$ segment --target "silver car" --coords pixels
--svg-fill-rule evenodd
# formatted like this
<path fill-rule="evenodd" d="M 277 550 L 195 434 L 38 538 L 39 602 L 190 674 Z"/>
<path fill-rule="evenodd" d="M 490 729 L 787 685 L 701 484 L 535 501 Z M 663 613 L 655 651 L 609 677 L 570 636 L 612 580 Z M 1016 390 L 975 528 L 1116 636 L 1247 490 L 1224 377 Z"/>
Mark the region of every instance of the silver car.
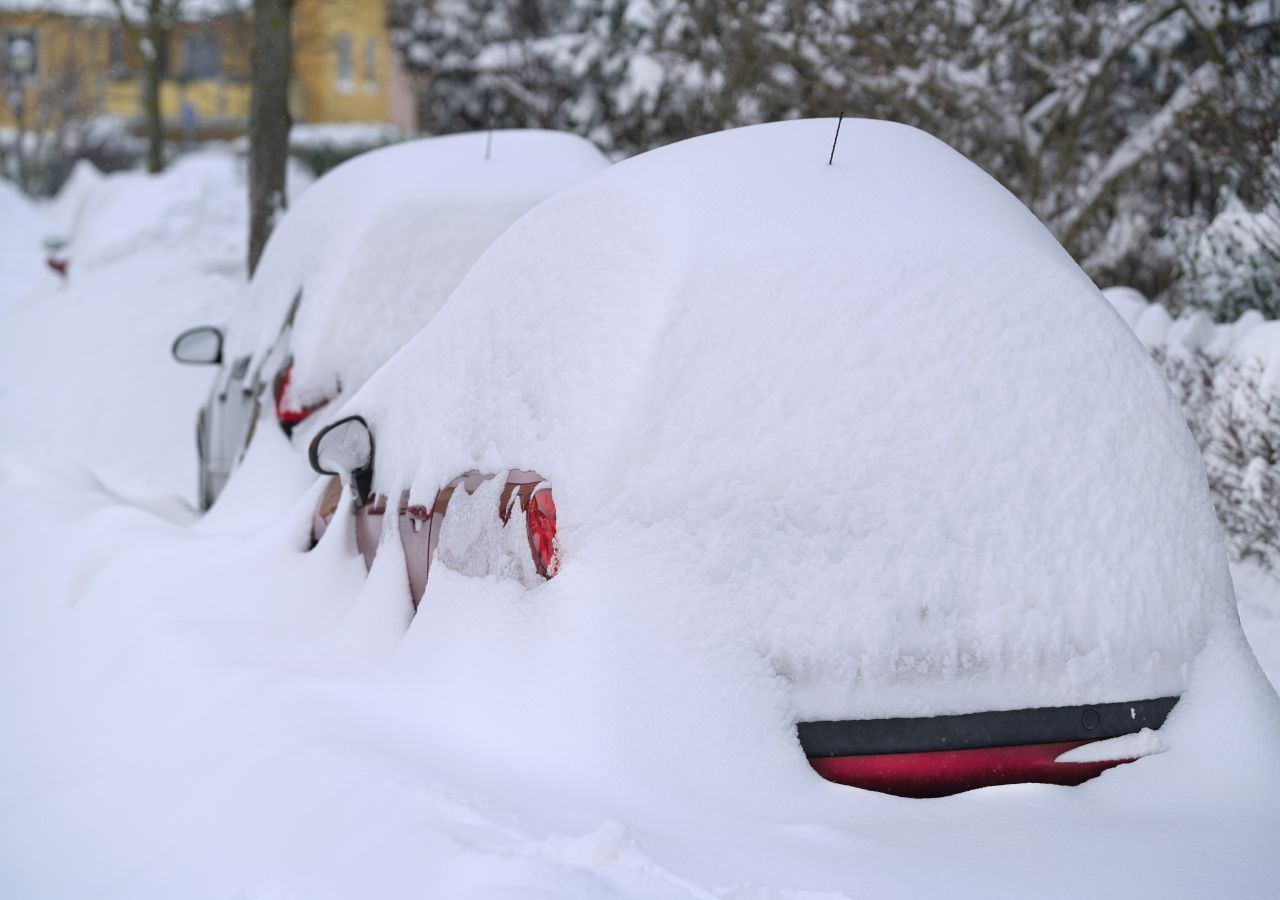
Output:
<path fill-rule="evenodd" d="M 517 130 L 429 138 L 402 143 L 358 156 L 317 180 L 290 208 L 273 233 L 244 298 L 225 332 L 209 325 L 184 332 L 174 343 L 173 356 L 182 363 L 221 366 L 197 423 L 200 508 L 207 509 L 216 499 L 245 452 L 260 416 L 273 414 L 287 436 L 322 407 L 355 390 L 437 313 L 476 260 L 515 220 L 547 197 L 607 166 L 607 161 L 592 144 L 576 136 L 549 131 Z M 272 403 L 263 399 L 270 386 Z"/>
<path fill-rule="evenodd" d="M 180 363 L 196 365 L 218 365 L 219 369 L 206 401 L 199 411 L 196 424 L 196 445 L 198 457 L 198 501 L 200 509 L 207 510 L 222 491 L 248 445 L 261 412 L 263 390 L 269 378 L 276 386 L 274 394 L 278 404 L 287 370 L 287 360 L 282 367 L 281 358 L 288 345 L 288 336 L 301 299 L 300 292 L 295 298 L 271 352 L 254 367 L 251 354 L 241 354 L 230 360 L 223 360 L 225 340 L 222 330 L 213 326 L 201 326 L 184 331 L 174 342 L 171 355 Z M 307 409 L 300 415 L 277 412 L 277 416 L 288 435 L 294 425 L 313 410 Z"/>

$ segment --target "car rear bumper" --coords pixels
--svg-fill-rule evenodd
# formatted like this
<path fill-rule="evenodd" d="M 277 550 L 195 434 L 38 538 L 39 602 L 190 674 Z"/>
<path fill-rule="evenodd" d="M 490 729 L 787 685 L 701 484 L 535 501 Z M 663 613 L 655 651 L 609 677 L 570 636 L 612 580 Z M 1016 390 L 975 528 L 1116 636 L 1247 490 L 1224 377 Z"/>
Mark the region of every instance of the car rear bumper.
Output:
<path fill-rule="evenodd" d="M 1077 785 L 1133 758 L 1083 762 L 1058 762 L 1059 756 L 1082 745 L 1138 732 L 1144 728 L 1159 729 L 1178 698 L 1170 697 L 1122 703 L 987 712 L 923 718 L 801 723 L 797 728 L 801 744 L 814 770 L 828 781 L 906 797 L 939 797 L 987 786 L 1021 783 Z"/>
<path fill-rule="evenodd" d="M 983 787 L 1020 783 L 1039 783 L 1063 785 L 1078 785 L 1113 767 L 1133 760 L 1129 759 L 1076 763 L 1059 763 L 1058 756 L 1091 741 L 1074 741 L 1006 747 L 902 754 L 809 758 L 811 766 L 828 781 L 910 798 L 935 798 Z"/>

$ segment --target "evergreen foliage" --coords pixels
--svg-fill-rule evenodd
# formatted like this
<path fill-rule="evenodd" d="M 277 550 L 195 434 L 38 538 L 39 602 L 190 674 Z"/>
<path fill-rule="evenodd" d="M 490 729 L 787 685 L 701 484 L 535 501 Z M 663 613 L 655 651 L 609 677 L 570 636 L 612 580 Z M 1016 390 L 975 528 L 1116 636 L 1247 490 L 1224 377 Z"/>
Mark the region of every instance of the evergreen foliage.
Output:
<path fill-rule="evenodd" d="M 1100 283 L 1127 283 L 1174 306 L 1200 305 L 1229 320 L 1236 303 L 1218 310 L 1217 297 L 1198 290 L 1210 261 L 1235 264 L 1224 252 L 1195 251 L 1194 242 L 1233 196 L 1250 210 L 1264 209 L 1280 190 L 1261 176 L 1280 129 L 1280 16 L 1275 4 L 1208 0 L 1083 0 L 1069 4 L 1041 0 L 539 0 L 393 0 L 393 39 L 420 81 L 422 126 L 432 134 L 489 127 L 547 127 L 576 131 L 619 158 L 705 132 L 764 121 L 835 114 L 891 119 L 918 126 L 946 141 L 987 169 L 1035 212 Z"/>

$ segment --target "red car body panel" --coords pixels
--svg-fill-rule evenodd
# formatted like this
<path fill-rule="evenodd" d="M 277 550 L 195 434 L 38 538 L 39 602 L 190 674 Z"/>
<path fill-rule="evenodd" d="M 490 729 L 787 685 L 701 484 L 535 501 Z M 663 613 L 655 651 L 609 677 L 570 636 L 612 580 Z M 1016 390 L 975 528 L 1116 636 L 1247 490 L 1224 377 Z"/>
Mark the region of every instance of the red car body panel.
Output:
<path fill-rule="evenodd" d="M 1054 761 L 1062 754 L 1091 741 L 1073 741 L 1019 746 L 913 753 L 837 757 L 810 757 L 810 765 L 827 781 L 910 798 L 935 798 L 983 787 L 1019 783 L 1039 783 L 1063 785 L 1078 785 L 1113 767 L 1134 760 L 1126 759 L 1095 762 L 1061 763 Z"/>

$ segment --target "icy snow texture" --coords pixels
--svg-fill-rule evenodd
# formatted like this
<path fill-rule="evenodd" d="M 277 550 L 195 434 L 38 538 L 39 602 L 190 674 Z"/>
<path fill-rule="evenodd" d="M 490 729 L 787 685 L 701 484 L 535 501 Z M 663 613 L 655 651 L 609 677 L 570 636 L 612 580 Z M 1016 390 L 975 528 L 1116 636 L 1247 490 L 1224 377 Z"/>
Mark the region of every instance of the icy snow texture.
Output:
<path fill-rule="evenodd" d="M 295 408 L 332 398 L 338 390 L 352 391 L 434 316 L 475 259 L 514 220 L 545 197 L 608 164 L 591 144 L 571 135 L 540 131 L 498 131 L 417 140 L 365 153 L 329 172 L 284 216 L 269 242 L 240 311 L 228 330 L 227 360 L 252 352 L 254 372 L 275 344 L 289 307 L 300 289 L 303 295 L 289 343 L 295 363 L 287 399 Z"/>
<path fill-rule="evenodd" d="M 634 158 L 542 204 L 493 245 L 439 316 L 343 410 L 369 418 L 377 439 L 376 484 L 392 497 L 410 483 L 416 503 L 465 470 L 535 469 L 555 484 L 565 562 L 544 603 L 571 590 L 608 609 L 635 602 L 668 624 L 759 655 L 789 687 L 789 715 L 801 719 L 912 715 L 1134 699 L 1180 693 L 1211 625 L 1233 619 L 1230 580 L 1198 453 L 1157 369 L 1084 275 L 1033 216 L 978 168 L 923 132 L 888 123 L 846 120 L 833 166 L 827 165 L 834 120 L 763 125 L 695 139 Z"/>

